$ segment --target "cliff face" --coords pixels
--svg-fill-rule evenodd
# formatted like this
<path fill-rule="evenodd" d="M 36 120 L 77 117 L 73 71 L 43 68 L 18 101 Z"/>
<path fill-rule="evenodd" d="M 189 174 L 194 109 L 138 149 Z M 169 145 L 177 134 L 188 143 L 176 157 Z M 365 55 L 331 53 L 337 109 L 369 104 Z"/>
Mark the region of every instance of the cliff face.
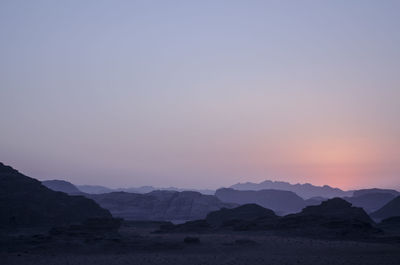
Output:
<path fill-rule="evenodd" d="M 4 228 L 13 227 L 24 227 L 60 225 L 78 222 L 82 222 L 89 218 L 111 218 L 111 214 L 106 210 L 102 208 L 92 200 L 81 196 L 70 196 L 64 193 L 51 190 L 44 186 L 37 180 L 26 176 L 20 173 L 16 170 L 10 167 L 0 163 L 0 226 Z"/>

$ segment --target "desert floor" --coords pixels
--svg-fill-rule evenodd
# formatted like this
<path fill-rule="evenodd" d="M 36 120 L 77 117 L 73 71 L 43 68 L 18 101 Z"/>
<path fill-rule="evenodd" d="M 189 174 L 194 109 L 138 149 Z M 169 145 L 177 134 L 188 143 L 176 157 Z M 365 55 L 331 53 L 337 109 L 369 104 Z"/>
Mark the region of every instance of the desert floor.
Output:
<path fill-rule="evenodd" d="M 177 265 L 236 264 L 247 264 L 251 265 L 264 264 L 315 264 L 334 265 L 338 264 L 383 265 L 387 264 L 400 265 L 400 243 L 380 243 L 345 241 L 332 241 L 301 238 L 280 237 L 263 233 L 226 233 L 197 235 L 199 234 L 151 234 L 152 228 L 131 228 L 121 229 L 122 239 L 111 238 L 107 239 L 85 240 L 60 240 L 54 243 L 41 243 L 40 239 L 28 242 L 29 248 L 19 250 L 15 249 L 11 251 L 0 253 L 0 265 L 29 265 L 33 264 L 44 265 L 111 265 L 136 264 L 140 265 L 171 264 Z M 189 244 L 182 242 L 186 236 L 199 237 L 200 243 Z"/>

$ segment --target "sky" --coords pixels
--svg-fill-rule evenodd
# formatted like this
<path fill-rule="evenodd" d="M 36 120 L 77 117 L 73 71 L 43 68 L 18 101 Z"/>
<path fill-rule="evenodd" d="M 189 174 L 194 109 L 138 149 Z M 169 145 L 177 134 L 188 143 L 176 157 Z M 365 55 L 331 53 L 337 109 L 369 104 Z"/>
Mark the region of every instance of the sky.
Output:
<path fill-rule="evenodd" d="M 109 1 L 72 0 L 68 1 L 37 1 L 1 0 L 0 8 L 0 161 L 14 167 L 25 174 L 38 179 L 63 179 L 76 184 L 96 184 L 114 187 L 126 187 L 147 185 L 207 188 L 216 188 L 246 181 L 259 182 L 265 179 L 333 186 L 345 189 L 372 187 L 400 188 L 400 1 L 337 0 L 333 1 Z"/>

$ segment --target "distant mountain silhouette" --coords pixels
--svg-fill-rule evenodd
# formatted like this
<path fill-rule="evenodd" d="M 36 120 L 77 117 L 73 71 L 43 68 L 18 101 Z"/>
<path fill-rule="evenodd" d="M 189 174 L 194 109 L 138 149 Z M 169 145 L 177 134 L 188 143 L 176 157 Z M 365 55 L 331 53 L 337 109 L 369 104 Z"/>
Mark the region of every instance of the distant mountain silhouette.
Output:
<path fill-rule="evenodd" d="M 114 190 L 103 186 L 95 185 L 74 185 L 82 192 L 92 194 L 100 194 L 107 193 L 115 191 Z"/>
<path fill-rule="evenodd" d="M 77 185 L 76 187 L 81 191 L 86 193 L 93 194 L 98 194 L 114 192 L 121 192 L 138 193 L 143 194 L 158 190 L 177 191 L 194 191 L 199 192 L 206 195 L 214 195 L 215 191 L 216 190 L 204 189 L 192 189 L 180 188 L 172 187 L 162 188 L 150 186 L 133 187 L 125 188 L 116 188 L 114 189 L 102 186 L 96 185 Z"/>
<path fill-rule="evenodd" d="M 352 192 L 348 191 L 344 191 L 338 188 L 333 188 L 327 185 L 321 186 L 315 186 L 308 183 L 304 184 L 291 184 L 287 182 L 266 180 L 260 183 L 254 183 L 248 182 L 244 183 L 240 183 L 230 186 L 230 188 L 238 190 L 259 190 L 270 189 L 291 191 L 295 193 L 305 199 L 308 199 L 312 197 L 318 197 L 316 196 L 328 198 L 336 197 L 351 196 Z"/>
<path fill-rule="evenodd" d="M 111 218 L 111 214 L 106 210 L 102 208 L 92 200 L 81 196 L 70 196 L 64 193 L 51 190 L 44 186 L 37 180 L 23 175 L 13 168 L 0 163 L 0 226 L 4 228 L 11 227 L 17 228 L 22 227 L 45 226 L 58 225 L 84 221 L 89 218 Z"/>
<path fill-rule="evenodd" d="M 216 191 L 215 196 L 224 202 L 240 204 L 244 204 L 255 203 L 259 205 L 272 210 L 279 214 L 284 214 L 297 212 L 304 208 L 307 204 L 304 200 L 293 192 L 289 191 L 279 190 L 263 190 L 253 191 L 238 190 L 223 188 Z"/>
<path fill-rule="evenodd" d="M 398 196 L 392 200 L 383 206 L 383 207 L 376 211 L 371 214 L 372 217 L 378 220 L 386 219 L 391 217 L 400 216 L 400 196 Z"/>
<path fill-rule="evenodd" d="M 199 219 L 203 218 L 210 212 L 226 207 L 233 207 L 233 204 L 223 203 L 219 199 L 212 195 L 204 195 L 198 192 L 186 191 L 181 192 L 173 191 L 154 191 L 144 194 L 121 192 L 115 192 L 103 194 L 86 194 L 87 197 L 93 199 L 103 207 L 110 210 L 114 217 L 120 217 L 129 220 L 168 220 L 181 221 Z"/>
<path fill-rule="evenodd" d="M 41 183 L 48 188 L 55 191 L 60 191 L 69 194 L 78 194 L 82 193 L 76 186 L 69 182 L 61 180 L 45 180 L 47 181 L 42 181 Z"/>
<path fill-rule="evenodd" d="M 396 196 L 389 192 L 390 193 L 380 192 L 373 192 L 376 191 L 374 190 L 379 191 L 378 189 L 374 189 L 370 191 L 372 192 L 366 192 L 354 193 L 358 196 L 346 197 L 343 198 L 357 207 L 362 207 L 366 212 L 370 213 L 375 211 L 379 209 L 384 206 L 384 205 L 396 197 Z"/>
<path fill-rule="evenodd" d="M 364 196 L 362 195 L 380 193 L 389 194 L 393 195 L 393 197 L 399 196 L 400 194 L 400 192 L 397 191 L 392 189 L 386 189 L 373 188 L 369 189 L 362 189 L 353 191 L 353 197 Z"/>

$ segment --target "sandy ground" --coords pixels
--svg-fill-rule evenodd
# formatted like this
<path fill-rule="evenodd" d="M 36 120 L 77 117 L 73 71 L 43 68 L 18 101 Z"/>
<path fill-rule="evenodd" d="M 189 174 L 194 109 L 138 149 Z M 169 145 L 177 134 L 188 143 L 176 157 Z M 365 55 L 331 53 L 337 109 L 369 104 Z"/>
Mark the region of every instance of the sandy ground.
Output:
<path fill-rule="evenodd" d="M 63 247 L 66 249 L 46 249 L 23 251 L 16 251 L 9 253 L 0 253 L 0 265 L 29 265 L 33 264 L 44 265 L 113 265 L 134 264 L 143 265 L 168 264 L 181 265 L 232 264 L 247 264 L 251 265 L 264 264 L 306 264 L 343 265 L 351 264 L 370 265 L 400 264 L 400 244 L 388 244 L 345 241 L 330 241 L 301 238 L 288 238 L 259 233 L 250 234 L 246 233 L 209 234 L 202 235 L 174 234 L 150 234 L 151 228 L 142 229 L 130 228 L 122 231 L 126 240 L 131 240 L 130 245 L 118 242 L 112 243 L 112 247 L 104 248 L 104 244 L 94 242 L 84 243 L 90 245 L 91 251 L 86 251 L 86 245 L 77 246 L 72 241 Z M 200 239 L 200 244 L 186 244 L 182 241 L 188 236 L 194 236 Z M 146 248 L 140 243 L 145 241 L 147 242 Z"/>

